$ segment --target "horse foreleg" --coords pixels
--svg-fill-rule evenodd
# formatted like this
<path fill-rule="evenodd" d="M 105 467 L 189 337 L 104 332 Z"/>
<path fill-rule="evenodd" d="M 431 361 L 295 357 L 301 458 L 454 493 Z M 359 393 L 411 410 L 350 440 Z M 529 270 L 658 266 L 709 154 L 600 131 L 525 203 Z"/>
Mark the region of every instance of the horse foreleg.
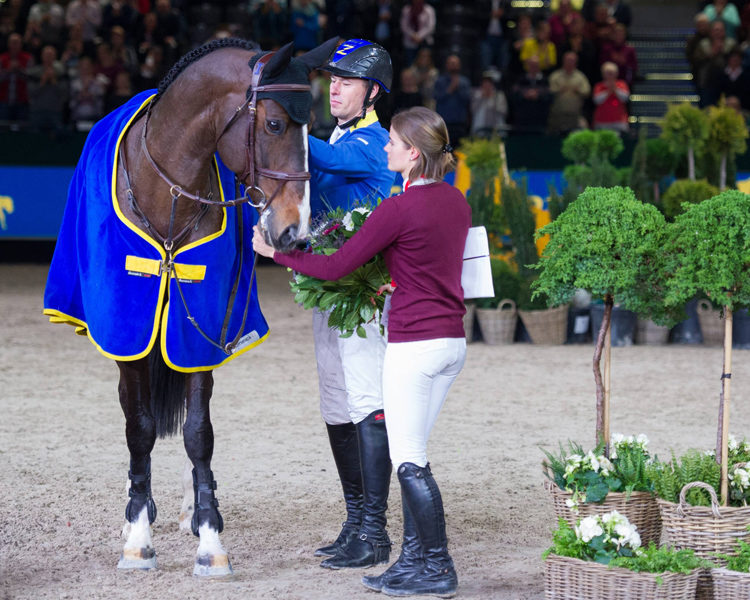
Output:
<path fill-rule="evenodd" d="M 119 362 L 120 378 L 118 390 L 121 406 L 126 419 L 126 436 L 128 448 L 130 452 L 130 469 L 128 475 L 130 482 L 128 494 L 130 498 L 126 508 L 126 522 L 122 533 L 126 539 L 118 565 L 119 569 L 156 569 L 156 556 L 151 537 L 151 525 L 156 517 L 156 508 L 151 494 L 150 475 L 150 454 L 154 446 L 156 435 L 155 421 L 151 413 L 148 364 L 145 358 L 137 361 Z"/>
<path fill-rule="evenodd" d="M 192 519 L 194 511 L 194 500 L 193 479 L 192 475 L 193 465 L 190 459 L 186 458 L 183 470 L 182 478 L 183 498 L 179 516 L 179 526 L 180 530 L 189 532 L 192 531 Z"/>
<path fill-rule="evenodd" d="M 219 539 L 219 534 L 223 529 L 223 520 L 218 510 L 218 504 L 214 492 L 216 485 L 210 466 L 213 450 L 214 437 L 210 417 L 209 406 L 213 385 L 213 377 L 211 372 L 191 373 L 187 379 L 187 417 L 183 428 L 185 449 L 193 465 L 192 473 L 194 497 L 194 507 L 191 525 L 193 533 L 200 538 L 193 575 L 202 576 L 222 576 L 232 574 L 232 569 L 228 556 Z"/>

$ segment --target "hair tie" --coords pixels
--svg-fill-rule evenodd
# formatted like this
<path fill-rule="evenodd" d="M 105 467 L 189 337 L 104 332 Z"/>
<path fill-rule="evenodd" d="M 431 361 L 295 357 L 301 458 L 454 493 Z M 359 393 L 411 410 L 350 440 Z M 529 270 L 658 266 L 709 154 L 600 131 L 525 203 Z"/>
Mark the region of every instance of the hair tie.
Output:
<path fill-rule="evenodd" d="M 448 143 L 443 146 L 442 151 L 445 155 L 445 153 L 450 153 L 453 151 L 453 147 Z"/>

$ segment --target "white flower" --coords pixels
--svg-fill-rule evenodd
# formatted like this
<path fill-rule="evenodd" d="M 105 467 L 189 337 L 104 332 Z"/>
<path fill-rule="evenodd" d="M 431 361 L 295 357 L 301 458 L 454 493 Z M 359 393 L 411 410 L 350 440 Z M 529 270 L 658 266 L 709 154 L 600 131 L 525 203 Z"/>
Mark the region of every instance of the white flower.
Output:
<path fill-rule="evenodd" d="M 576 528 L 576 533 L 581 540 L 586 543 L 590 541 L 595 537 L 602 535 L 604 531 L 599 522 L 596 516 L 589 516 L 580 521 L 580 523 Z"/>
<path fill-rule="evenodd" d="M 737 440 L 734 436 L 730 434 L 728 440 L 728 449 L 734 451 L 732 450 L 737 450 L 739 445 Z"/>
<path fill-rule="evenodd" d="M 644 449 L 649 443 L 649 441 L 648 437 L 644 434 L 639 434 L 636 438 L 636 442 Z"/>
<path fill-rule="evenodd" d="M 636 527 L 626 521 L 623 523 L 618 523 L 615 527 L 615 531 L 620 538 L 620 543 L 617 545 L 627 545 L 633 548 L 638 548 L 641 544 L 640 536 L 637 532 Z"/>
<path fill-rule="evenodd" d="M 600 466 L 599 457 L 595 456 L 592 451 L 589 451 L 586 458 L 590 465 L 592 470 L 595 472 L 599 472 Z"/>
<path fill-rule="evenodd" d="M 618 433 L 614 433 L 611 437 L 612 444 L 617 445 L 621 443 L 625 438 L 626 437 L 622 434 Z"/>
<path fill-rule="evenodd" d="M 357 207 L 351 211 L 346 213 L 342 220 L 343 225 L 347 231 L 354 231 L 354 225 L 352 217 L 352 212 L 357 212 L 366 216 L 369 215 L 370 211 L 368 208 L 362 207 Z"/>
<path fill-rule="evenodd" d="M 571 509 L 577 506 L 575 501 L 571 498 L 567 498 L 565 501 L 566 506 Z"/>

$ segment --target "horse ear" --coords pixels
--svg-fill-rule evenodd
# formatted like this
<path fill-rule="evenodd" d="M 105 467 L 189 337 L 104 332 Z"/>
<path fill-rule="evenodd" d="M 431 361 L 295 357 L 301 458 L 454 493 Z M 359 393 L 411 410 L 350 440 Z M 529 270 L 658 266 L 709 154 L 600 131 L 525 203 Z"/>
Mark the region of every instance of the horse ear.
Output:
<path fill-rule="evenodd" d="M 308 71 L 317 68 L 326 62 L 338 45 L 339 41 L 339 37 L 335 37 L 328 40 L 319 46 L 298 57 L 299 60 L 308 67 Z"/>
<path fill-rule="evenodd" d="M 287 67 L 292 57 L 293 49 L 293 43 L 288 43 L 279 49 L 269 60 L 264 69 L 264 77 L 274 78 L 281 74 Z"/>

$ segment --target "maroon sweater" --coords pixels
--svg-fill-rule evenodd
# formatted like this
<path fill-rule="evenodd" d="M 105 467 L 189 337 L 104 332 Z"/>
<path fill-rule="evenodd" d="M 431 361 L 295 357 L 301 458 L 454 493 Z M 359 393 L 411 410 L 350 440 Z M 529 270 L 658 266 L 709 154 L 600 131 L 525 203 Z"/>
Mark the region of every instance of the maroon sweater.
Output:
<path fill-rule="evenodd" d="M 307 275 L 327 280 L 339 279 L 364 264 L 381 251 L 396 287 L 393 295 L 388 321 L 388 342 L 400 342 L 464 337 L 462 318 L 465 311 L 461 282 L 462 260 L 466 237 L 471 223 L 471 210 L 462 193 L 447 183 L 439 182 L 431 184 L 412 186 L 402 194 L 385 199 L 371 214 L 360 229 L 341 249 L 329 256 L 293 251 L 288 254 L 274 253 L 274 261 Z"/>

